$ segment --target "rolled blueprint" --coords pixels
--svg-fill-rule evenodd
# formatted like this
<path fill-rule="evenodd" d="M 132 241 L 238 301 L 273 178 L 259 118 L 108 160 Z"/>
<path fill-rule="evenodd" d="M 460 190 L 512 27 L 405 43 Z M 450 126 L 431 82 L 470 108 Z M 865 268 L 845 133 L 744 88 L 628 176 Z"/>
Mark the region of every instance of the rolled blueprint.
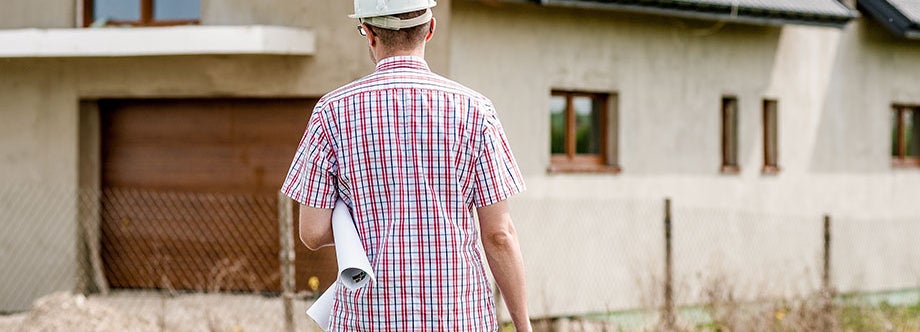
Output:
<path fill-rule="evenodd" d="M 337 282 L 336 282 L 325 291 L 323 293 L 311 306 L 306 312 L 309 317 L 314 320 L 319 327 L 324 331 L 329 331 L 330 325 L 330 318 L 331 312 L 335 299 L 335 295 L 334 295 Z"/>
<path fill-rule="evenodd" d="M 376 281 L 376 277 L 370 264 L 348 207 L 344 202 L 338 200 L 332 214 L 332 223 L 338 268 L 338 280 L 351 291 L 365 286 L 370 281 Z"/>
<path fill-rule="evenodd" d="M 355 290 L 365 286 L 370 282 L 376 282 L 376 277 L 371 267 L 364 248 L 359 237 L 351 214 L 346 204 L 339 199 L 333 209 L 332 222 L 338 268 L 337 281 L 330 286 L 313 304 L 306 312 L 324 331 L 328 331 L 330 314 L 335 301 L 336 286 L 340 283 L 350 290 Z"/>

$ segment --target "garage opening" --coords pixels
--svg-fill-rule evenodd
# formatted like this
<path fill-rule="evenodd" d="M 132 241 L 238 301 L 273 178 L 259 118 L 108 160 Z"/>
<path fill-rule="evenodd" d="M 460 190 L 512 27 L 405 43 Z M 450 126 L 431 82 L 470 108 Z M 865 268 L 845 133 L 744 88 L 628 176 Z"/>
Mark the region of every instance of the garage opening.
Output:
<path fill-rule="evenodd" d="M 276 292 L 280 290 L 279 230 L 277 213 L 278 201 L 277 194 L 316 100 L 308 99 L 204 99 L 170 100 L 104 100 L 99 102 L 101 180 L 100 253 L 106 279 L 112 288 Z M 334 281 L 336 265 L 333 248 L 312 253 L 296 240 L 297 290 L 308 289 L 308 278 L 317 277 L 322 290 Z"/>

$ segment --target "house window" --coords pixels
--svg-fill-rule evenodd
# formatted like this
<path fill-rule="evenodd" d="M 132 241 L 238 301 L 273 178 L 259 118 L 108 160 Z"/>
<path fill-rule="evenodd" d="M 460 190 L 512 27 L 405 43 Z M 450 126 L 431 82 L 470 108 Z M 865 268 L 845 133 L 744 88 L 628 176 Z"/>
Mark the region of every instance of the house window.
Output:
<path fill-rule="evenodd" d="M 609 108 L 610 101 L 616 99 L 608 94 L 562 91 L 553 91 L 550 100 L 550 132 L 551 172 L 615 172 L 619 171 L 616 158 L 616 111 L 610 112 Z"/>
<path fill-rule="evenodd" d="M 723 97 L 721 110 L 722 116 L 722 159 L 721 172 L 728 174 L 737 174 L 740 170 L 738 160 L 738 102 L 736 97 Z"/>
<path fill-rule="evenodd" d="M 892 114 L 892 151 L 893 165 L 907 167 L 920 167 L 920 106 L 913 106 L 895 105 Z"/>
<path fill-rule="evenodd" d="M 764 160 L 763 173 L 768 174 L 773 174 L 778 173 L 780 169 L 778 165 L 778 139 L 777 100 L 763 100 L 763 132 L 764 154 Z"/>
<path fill-rule="evenodd" d="M 200 0 L 84 0 L 84 26 L 93 26 L 121 25 L 140 26 L 166 26 L 175 25 L 198 24 L 200 19 Z"/>

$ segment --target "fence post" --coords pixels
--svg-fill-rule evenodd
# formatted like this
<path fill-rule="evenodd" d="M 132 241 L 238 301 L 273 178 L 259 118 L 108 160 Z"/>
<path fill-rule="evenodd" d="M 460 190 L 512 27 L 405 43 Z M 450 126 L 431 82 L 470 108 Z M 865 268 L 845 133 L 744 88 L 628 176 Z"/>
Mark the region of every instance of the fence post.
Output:
<path fill-rule="evenodd" d="M 79 231 L 86 246 L 86 252 L 85 254 L 88 258 L 89 268 L 88 275 L 84 276 L 88 280 L 84 280 L 83 291 L 87 291 L 91 288 L 87 285 L 92 285 L 101 295 L 109 295 L 109 285 L 103 270 L 103 264 L 101 256 L 101 205 L 102 195 L 99 190 L 93 190 L 81 188 L 78 192 L 79 225 L 83 228 Z"/>
<path fill-rule="evenodd" d="M 291 332 L 295 331 L 294 318 L 293 300 L 295 288 L 295 279 L 294 262 L 295 258 L 293 230 L 293 207 L 290 199 L 279 191 L 278 196 L 278 213 L 280 240 L 281 281 L 282 299 L 284 310 L 284 321 L 285 331 Z"/>
<path fill-rule="evenodd" d="M 830 276 L 831 244 L 831 229 L 830 231 L 831 217 L 825 214 L 823 225 L 823 261 L 821 287 L 821 294 L 823 302 L 823 312 L 822 327 L 824 331 L 832 331 L 834 322 L 833 315 L 833 307 L 834 291 L 831 285 Z"/>
<path fill-rule="evenodd" d="M 665 236 L 665 265 L 664 288 L 664 305 L 661 319 L 664 331 L 676 331 L 676 322 L 674 309 L 673 292 L 673 276 L 672 253 L 672 230 L 671 199 L 666 197 L 665 202 L 664 220 Z"/>

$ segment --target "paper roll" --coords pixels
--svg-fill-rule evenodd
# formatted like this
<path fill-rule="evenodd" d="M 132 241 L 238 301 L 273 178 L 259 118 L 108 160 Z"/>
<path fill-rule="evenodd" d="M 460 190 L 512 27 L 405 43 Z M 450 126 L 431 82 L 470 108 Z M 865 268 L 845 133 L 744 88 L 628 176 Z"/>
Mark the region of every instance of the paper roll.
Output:
<path fill-rule="evenodd" d="M 366 252 L 360 240 L 349 208 L 343 201 L 338 200 L 333 210 L 332 219 L 332 225 L 335 244 L 338 269 L 337 281 L 320 296 L 306 312 L 324 331 L 329 331 L 329 320 L 332 308 L 335 302 L 336 286 L 340 283 L 350 290 L 355 290 L 365 286 L 369 283 L 376 283 L 376 277 L 367 257 Z"/>
<path fill-rule="evenodd" d="M 332 215 L 332 225 L 335 241 L 336 255 L 338 267 L 338 279 L 350 290 L 355 290 L 368 284 L 368 282 L 375 282 L 376 278 L 371 267 L 348 206 L 340 200 L 337 202 Z"/>
<path fill-rule="evenodd" d="M 337 282 L 336 282 L 325 291 L 323 293 L 310 307 L 306 312 L 308 316 L 316 322 L 323 331 L 328 331 L 330 326 L 330 320 L 331 312 L 335 299 L 335 294 Z"/>

